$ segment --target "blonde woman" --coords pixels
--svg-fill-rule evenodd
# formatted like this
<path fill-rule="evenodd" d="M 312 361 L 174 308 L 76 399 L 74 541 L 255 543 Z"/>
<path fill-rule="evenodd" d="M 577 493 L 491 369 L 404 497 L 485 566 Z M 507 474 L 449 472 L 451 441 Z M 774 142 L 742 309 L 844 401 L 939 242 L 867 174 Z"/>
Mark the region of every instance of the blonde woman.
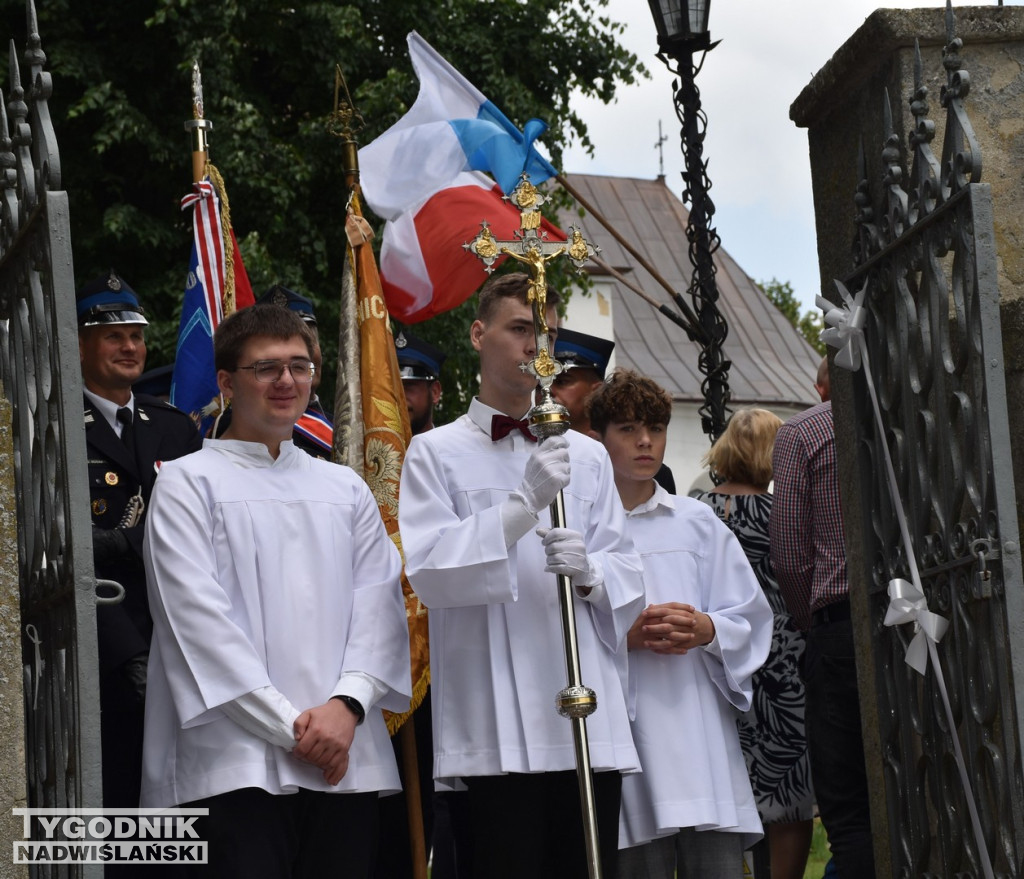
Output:
<path fill-rule="evenodd" d="M 711 507 L 738 538 L 775 614 L 772 647 L 764 667 L 753 676 L 754 701 L 751 709 L 739 721 L 740 737 L 757 805 L 769 841 L 772 879 L 802 879 L 812 834 L 813 796 L 804 728 L 804 689 L 799 669 L 805 639 L 786 610 L 770 561 L 768 527 L 772 498 L 768 490 L 772 477 L 772 448 L 781 420 L 766 409 L 751 408 L 738 410 L 703 460 L 715 478 L 725 480 L 713 490 L 696 496 Z"/>

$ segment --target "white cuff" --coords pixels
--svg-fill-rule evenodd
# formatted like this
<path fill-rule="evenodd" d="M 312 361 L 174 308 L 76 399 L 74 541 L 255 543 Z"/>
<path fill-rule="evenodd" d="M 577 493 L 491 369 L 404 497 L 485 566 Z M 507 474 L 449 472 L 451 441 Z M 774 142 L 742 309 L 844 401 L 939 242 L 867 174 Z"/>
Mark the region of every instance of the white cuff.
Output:
<path fill-rule="evenodd" d="M 358 701 L 368 716 L 372 707 L 386 694 L 388 687 L 378 679 L 366 673 L 355 671 L 343 672 L 337 684 L 332 692 L 331 697 L 342 695 L 349 696 Z"/>
<path fill-rule="evenodd" d="M 500 513 L 506 550 L 510 548 L 537 525 L 539 519 L 537 515 L 528 509 L 524 497 L 514 491 L 501 505 Z"/>
<path fill-rule="evenodd" d="M 265 686 L 219 706 L 226 715 L 246 731 L 270 743 L 290 751 L 295 745 L 294 722 L 300 713 L 281 692 L 272 686 Z"/>
<path fill-rule="evenodd" d="M 588 572 L 585 577 L 573 577 L 573 584 L 578 588 L 584 587 L 592 589 L 598 585 L 603 583 L 603 571 L 599 563 L 587 556 Z"/>
<path fill-rule="evenodd" d="M 717 635 L 717 630 L 711 642 L 705 645 L 702 645 L 702 648 L 713 656 L 720 660 L 723 660 L 722 648 Z"/>

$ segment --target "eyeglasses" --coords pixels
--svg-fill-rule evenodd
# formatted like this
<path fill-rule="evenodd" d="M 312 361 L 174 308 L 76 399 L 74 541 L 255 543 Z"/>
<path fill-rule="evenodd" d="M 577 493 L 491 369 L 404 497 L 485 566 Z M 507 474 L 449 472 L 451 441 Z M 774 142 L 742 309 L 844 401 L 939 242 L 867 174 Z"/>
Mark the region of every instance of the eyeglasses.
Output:
<path fill-rule="evenodd" d="M 259 360 L 248 366 L 239 366 L 235 369 L 253 369 L 255 380 L 264 383 L 275 383 L 282 378 L 286 369 L 296 383 L 304 384 L 311 383 L 315 370 L 314 364 L 309 359 L 296 358 L 286 362 L 277 359 L 269 360 Z"/>

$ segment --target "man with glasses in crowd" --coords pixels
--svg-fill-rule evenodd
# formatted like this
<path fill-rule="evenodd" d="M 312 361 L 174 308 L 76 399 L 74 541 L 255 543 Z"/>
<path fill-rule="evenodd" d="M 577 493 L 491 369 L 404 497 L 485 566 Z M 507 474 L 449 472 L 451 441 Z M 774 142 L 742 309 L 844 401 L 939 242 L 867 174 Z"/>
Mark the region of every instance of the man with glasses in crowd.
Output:
<path fill-rule="evenodd" d="M 164 467 L 155 487 L 147 529 L 145 554 L 154 619 L 141 805 L 207 807 L 210 814 L 195 824 L 199 837 L 208 841 L 209 866 L 191 868 L 219 877 L 277 877 L 368 876 L 371 870 L 379 791 L 397 791 L 399 780 L 381 709 L 407 711 L 411 696 L 408 635 L 400 585 L 401 559 L 386 532 L 372 493 L 353 471 L 304 454 L 292 441 L 292 427 L 307 405 L 314 371 L 312 335 L 301 319 L 289 309 L 257 304 L 225 318 L 214 336 L 218 385 L 233 407 L 231 425 L 219 440 L 207 439 L 201 452 Z"/>
<path fill-rule="evenodd" d="M 299 316 L 306 325 L 313 338 L 312 361 L 314 365 L 314 372 L 310 387 L 309 402 L 293 428 L 293 440 L 298 448 L 317 458 L 333 461 L 333 422 L 317 393 L 322 377 L 322 351 L 319 343 L 318 326 L 313 303 L 310 299 L 277 283 L 271 287 L 257 300 L 257 304 L 269 304 L 288 309 Z M 221 437 L 228 431 L 233 415 L 229 407 L 220 417 L 214 428 L 216 437 Z"/>

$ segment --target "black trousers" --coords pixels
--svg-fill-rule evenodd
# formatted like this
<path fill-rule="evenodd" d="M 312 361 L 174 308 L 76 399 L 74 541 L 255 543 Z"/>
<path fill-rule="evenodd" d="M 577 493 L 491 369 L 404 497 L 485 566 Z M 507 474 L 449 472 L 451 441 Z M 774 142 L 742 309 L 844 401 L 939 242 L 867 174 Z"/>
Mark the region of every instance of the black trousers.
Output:
<path fill-rule="evenodd" d="M 406 879 L 412 875 L 412 862 L 406 789 L 408 789 L 399 734 L 395 734 L 391 740 L 403 788 L 401 793 L 378 798 L 379 832 L 374 879 Z M 420 808 L 423 821 L 424 839 L 428 857 L 431 849 L 433 833 L 433 749 L 430 693 L 429 688 L 424 699 L 413 714 L 411 721 L 414 727 L 417 762 L 417 771 L 420 789 Z"/>
<path fill-rule="evenodd" d="M 827 833 L 834 862 L 841 879 L 872 879 L 875 875 L 868 788 L 851 620 L 813 625 L 808 633 L 804 662 L 804 676 L 806 687 L 806 725 L 813 783 L 821 819 Z"/>
<path fill-rule="evenodd" d="M 438 791 L 434 793 L 433 803 L 434 821 L 431 850 L 431 879 L 472 879 L 472 867 L 473 843 L 468 793 L 464 790 L 454 791 Z"/>
<path fill-rule="evenodd" d="M 587 879 L 588 873 L 578 779 L 575 771 L 466 777 L 474 845 L 473 862 L 475 879 L 523 879 L 527 877 L 557 877 L 561 879 Z M 621 776 L 616 770 L 594 774 L 594 786 L 603 879 L 614 879 L 616 872 L 619 808 L 621 793 Z"/>
<path fill-rule="evenodd" d="M 331 876 L 359 879 L 370 877 L 376 846 L 377 812 L 377 793 L 343 794 L 300 789 L 296 794 L 275 795 L 256 788 L 246 788 L 181 805 L 185 807 L 208 807 L 209 816 L 199 818 L 194 826 L 200 838 L 208 842 L 208 864 L 175 869 L 174 876 L 197 876 L 221 879 L 320 879 Z"/>

